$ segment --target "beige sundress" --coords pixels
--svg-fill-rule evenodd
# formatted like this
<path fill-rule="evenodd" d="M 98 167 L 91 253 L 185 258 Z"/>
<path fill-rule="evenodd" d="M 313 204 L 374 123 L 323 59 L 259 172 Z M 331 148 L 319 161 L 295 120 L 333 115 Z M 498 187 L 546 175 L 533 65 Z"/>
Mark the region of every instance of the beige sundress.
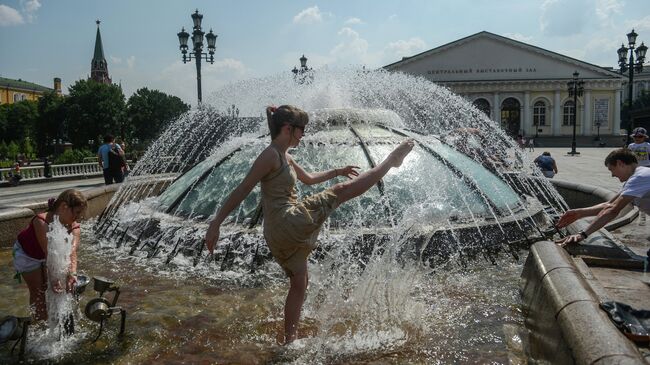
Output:
<path fill-rule="evenodd" d="M 261 192 L 264 216 L 264 236 L 273 256 L 289 277 L 301 270 L 310 253 L 317 245 L 317 239 L 321 226 L 338 204 L 336 195 L 330 188 L 298 201 L 295 189 L 296 179 L 296 174 L 293 168 L 287 161 L 283 153 L 272 145 L 271 146 L 279 155 L 281 162 L 281 166 L 268 174 L 261 180 Z"/>

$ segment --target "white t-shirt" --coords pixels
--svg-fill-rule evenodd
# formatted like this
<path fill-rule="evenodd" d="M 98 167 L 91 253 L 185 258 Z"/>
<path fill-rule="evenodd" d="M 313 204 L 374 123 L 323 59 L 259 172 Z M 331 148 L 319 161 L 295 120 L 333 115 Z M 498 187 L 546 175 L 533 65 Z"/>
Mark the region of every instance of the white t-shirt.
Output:
<path fill-rule="evenodd" d="M 635 153 L 640 167 L 641 166 L 650 167 L 650 143 L 646 142 L 640 143 L 633 143 L 629 144 L 628 149 Z"/>
<path fill-rule="evenodd" d="M 634 197 L 632 204 L 638 207 L 639 209 L 647 214 L 650 214 L 650 168 L 638 166 L 632 176 L 627 180 L 623 186 L 620 194 L 624 196 Z"/>

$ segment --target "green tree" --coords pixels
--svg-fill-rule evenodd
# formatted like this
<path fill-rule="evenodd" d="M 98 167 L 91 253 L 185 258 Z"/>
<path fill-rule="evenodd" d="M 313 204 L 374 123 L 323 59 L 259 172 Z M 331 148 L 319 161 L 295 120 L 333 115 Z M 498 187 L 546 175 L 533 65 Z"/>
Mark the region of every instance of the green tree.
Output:
<path fill-rule="evenodd" d="M 20 148 L 18 144 L 13 141 L 11 141 L 7 146 L 7 156 L 9 160 L 15 161 L 17 158 L 17 156 L 20 152 Z"/>
<path fill-rule="evenodd" d="M 23 153 L 27 158 L 32 159 L 36 157 L 35 154 L 35 148 L 31 138 L 28 136 L 26 136 L 21 143 L 20 146 L 21 153 Z"/>
<path fill-rule="evenodd" d="M 180 98 L 166 94 L 157 90 L 150 90 L 147 88 L 141 88 L 134 93 L 129 99 L 127 103 L 127 118 L 134 130 L 133 136 L 145 143 L 154 139 L 161 133 L 168 122 L 177 118 L 181 115 L 189 110 L 190 106 L 184 103 Z"/>
<path fill-rule="evenodd" d="M 8 142 L 7 134 L 8 116 L 8 112 L 10 108 L 10 104 L 4 104 L 0 105 L 0 140 L 6 142 Z"/>
<path fill-rule="evenodd" d="M 125 98 L 120 87 L 116 85 L 108 85 L 89 80 L 79 80 L 69 88 L 69 95 L 65 100 L 65 133 L 76 149 L 86 147 L 90 139 L 97 141 L 101 139 L 103 135 L 108 134 L 119 135 L 124 128 Z"/>
<path fill-rule="evenodd" d="M 83 149 L 69 149 L 65 151 L 57 157 L 54 161 L 55 164 L 65 164 L 82 163 L 86 157 L 93 157 L 97 155 L 85 148 Z"/>
<path fill-rule="evenodd" d="M 8 105 L 6 119 L 6 128 L 3 139 L 7 141 L 16 141 L 17 143 L 21 141 L 30 134 L 34 121 L 38 116 L 37 103 L 34 101 L 27 100 Z"/>
<path fill-rule="evenodd" d="M 65 106 L 63 97 L 52 91 L 44 94 L 38 101 L 37 109 L 38 111 L 38 118 L 34 121 L 34 125 L 32 135 L 39 156 L 44 156 L 52 152 L 48 147 L 52 139 L 58 138 L 62 138 L 64 130 L 65 114 Z"/>
<path fill-rule="evenodd" d="M 8 159 L 8 147 L 4 140 L 0 140 L 0 160 Z"/>

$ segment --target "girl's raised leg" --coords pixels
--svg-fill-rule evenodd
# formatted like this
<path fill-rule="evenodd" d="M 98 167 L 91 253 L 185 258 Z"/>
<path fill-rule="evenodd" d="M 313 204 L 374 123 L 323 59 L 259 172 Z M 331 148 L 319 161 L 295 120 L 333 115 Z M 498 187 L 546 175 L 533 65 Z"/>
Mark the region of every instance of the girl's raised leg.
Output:
<path fill-rule="evenodd" d="M 337 184 L 332 189 L 337 196 L 338 203 L 340 204 L 364 193 L 377 183 L 393 167 L 399 167 L 405 158 L 415 145 L 413 139 L 407 139 L 388 155 L 385 160 L 373 168 L 360 174 L 357 178 Z"/>

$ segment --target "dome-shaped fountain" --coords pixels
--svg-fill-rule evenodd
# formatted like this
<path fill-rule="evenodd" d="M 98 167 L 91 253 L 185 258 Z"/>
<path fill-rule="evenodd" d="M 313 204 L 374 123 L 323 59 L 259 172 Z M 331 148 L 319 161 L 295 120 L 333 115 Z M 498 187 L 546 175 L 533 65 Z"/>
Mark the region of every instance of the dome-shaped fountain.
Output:
<path fill-rule="evenodd" d="M 395 112 L 379 109 L 319 109 L 310 111 L 310 122 L 301 146 L 291 153 L 307 171 L 323 171 L 337 166 L 352 165 L 367 170 L 383 159 L 404 137 L 416 140 L 416 147 L 399 171 L 390 173 L 372 189 L 357 199 L 343 205 L 332 214 L 323 233 L 322 243 L 313 258 L 322 257 L 340 238 L 341 233 L 358 243 L 351 253 L 362 260 L 395 231 L 397 223 L 407 224 L 411 239 L 399 249 L 411 257 L 432 266 L 447 262 L 451 256 L 463 261 L 479 254 L 489 258 L 503 251 L 514 252 L 547 229 L 549 222 L 543 206 L 538 200 L 516 191 L 493 171 L 454 148 L 445 138 L 408 129 Z M 125 244 L 130 245 L 130 252 L 143 251 L 147 257 L 162 257 L 168 263 L 181 252 L 193 257 L 195 265 L 201 260 L 203 244 L 201 240 L 206 221 L 244 177 L 254 159 L 268 145 L 268 135 L 241 139 L 236 145 L 222 147 L 202 161 L 180 175 L 157 197 L 122 209 L 122 213 L 109 219 L 105 216 L 98 229 L 120 239 L 113 241 L 119 246 Z M 264 243 L 261 228 L 263 217 L 259 192 L 257 187 L 224 224 L 226 245 L 222 245 L 216 256 L 222 269 L 238 266 L 248 269 L 271 257 Z M 298 184 L 299 196 L 308 195 L 321 189 Z"/>
<path fill-rule="evenodd" d="M 552 221 L 567 205 L 505 132 L 466 100 L 426 80 L 401 74 L 352 70 L 318 70 L 310 83 L 296 83 L 289 74 L 245 81 L 220 89 L 203 105 L 170 124 L 135 167 L 96 222 L 93 240 L 121 265 L 143 267 L 152 277 L 147 285 L 167 276 L 183 282 L 171 291 L 181 290 L 183 298 L 174 310 L 197 315 L 200 323 L 211 323 L 200 335 L 233 351 L 230 362 L 237 362 L 240 353 L 249 353 L 254 342 L 259 362 L 269 361 L 285 289 L 276 290 L 286 283 L 282 270 L 272 261 L 262 235 L 264 214 L 259 205 L 259 188 L 255 188 L 222 226 L 221 239 L 213 256 L 208 254 L 203 241 L 209 218 L 248 171 L 255 157 L 269 142 L 266 119 L 261 115 L 266 105 L 293 104 L 309 112 L 311 118 L 299 147 L 289 153 L 309 172 L 356 164 L 364 171 L 385 157 L 403 138 L 413 138 L 417 144 L 399 169 L 393 169 L 369 192 L 340 206 L 325 223 L 309 267 L 310 281 L 304 316 L 312 342 L 287 361 L 325 363 L 388 358 L 408 361 L 485 362 L 510 359 L 502 347 L 512 332 L 502 332 L 504 322 L 515 327 L 521 324 L 517 284 L 521 262 L 513 258 L 536 240 L 553 233 Z M 299 197 L 319 191 L 340 179 L 315 186 L 296 185 Z M 209 306 L 194 303 L 186 307 L 184 299 L 197 296 Z M 174 331 L 150 341 L 153 346 Z M 219 332 L 229 334 L 221 340 Z"/>

